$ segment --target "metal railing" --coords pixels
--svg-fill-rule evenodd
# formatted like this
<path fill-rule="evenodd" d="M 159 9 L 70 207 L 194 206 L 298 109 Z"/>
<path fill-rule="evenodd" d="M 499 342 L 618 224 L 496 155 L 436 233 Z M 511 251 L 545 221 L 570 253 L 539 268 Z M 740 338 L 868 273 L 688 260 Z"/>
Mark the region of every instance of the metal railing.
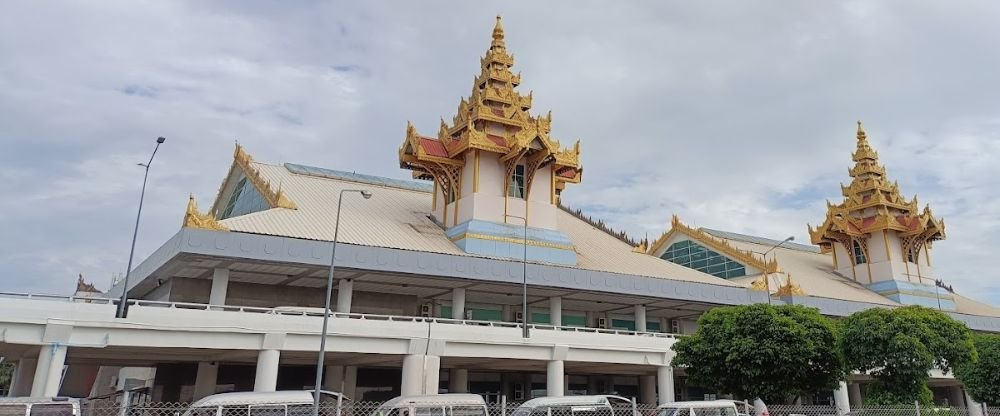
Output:
<path fill-rule="evenodd" d="M 129 306 L 176 309 L 268 314 L 273 315 L 323 317 L 323 308 L 285 306 L 279 307 L 263 307 L 228 305 L 218 305 L 198 303 L 159 301 L 135 299 L 127 299 Z M 502 328 L 521 328 L 522 324 L 515 322 L 475 320 L 429 317 L 373 314 L 330 312 L 330 318 L 338 318 L 381 321 L 427 323 L 478 326 Z M 528 324 L 529 329 L 585 333 L 640 336 L 659 338 L 679 338 L 681 334 L 615 329 L 543 324 Z M 80 302 L 117 305 L 117 299 L 70 296 L 0 292 L 0 297 L 67 302 Z"/>

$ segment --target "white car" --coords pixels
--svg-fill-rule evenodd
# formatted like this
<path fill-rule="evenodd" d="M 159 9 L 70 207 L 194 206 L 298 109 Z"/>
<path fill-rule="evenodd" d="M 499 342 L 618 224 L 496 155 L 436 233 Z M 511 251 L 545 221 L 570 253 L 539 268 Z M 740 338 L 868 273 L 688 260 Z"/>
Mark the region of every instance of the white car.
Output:
<path fill-rule="evenodd" d="M 314 398 L 312 390 L 296 390 L 294 391 L 257 392 L 237 392 L 214 394 L 201 399 L 192 404 L 182 416 L 227 416 L 231 415 L 260 416 L 312 416 Z M 345 398 L 339 393 L 320 390 L 320 397 L 321 414 L 328 415 L 334 415 L 338 407 L 344 405 Z"/>
<path fill-rule="evenodd" d="M 693 401 L 668 403 L 658 406 L 656 412 L 656 416 L 738 416 L 739 413 L 734 401 L 728 400 L 715 400 L 711 401 Z"/>
<path fill-rule="evenodd" d="M 0 415 L 7 416 L 80 416 L 81 412 L 80 399 L 64 397 L 17 397 L 13 398 L 0 398 Z"/>
<path fill-rule="evenodd" d="M 474 394 L 439 394 L 433 395 L 399 396 L 388 401 L 379 406 L 370 416 L 488 416 L 489 414 L 486 403 L 481 396 Z"/>
<path fill-rule="evenodd" d="M 522 404 L 513 412 L 511 416 L 639 416 L 634 403 L 630 400 L 620 396 L 608 395 L 588 395 L 581 396 L 547 397 L 532 399 Z"/>

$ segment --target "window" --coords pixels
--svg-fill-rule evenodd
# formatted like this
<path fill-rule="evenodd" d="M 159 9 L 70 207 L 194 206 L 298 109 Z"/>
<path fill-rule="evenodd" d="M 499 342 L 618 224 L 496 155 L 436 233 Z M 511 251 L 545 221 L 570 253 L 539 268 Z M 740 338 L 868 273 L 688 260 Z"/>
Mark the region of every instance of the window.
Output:
<path fill-rule="evenodd" d="M 661 258 L 671 262 L 719 277 L 729 279 L 746 275 L 745 266 L 714 251 L 710 250 L 691 240 L 686 240 L 672 244 L 664 253 Z"/>
<path fill-rule="evenodd" d="M 860 244 L 857 240 L 853 240 L 853 250 L 855 265 L 858 265 L 866 263 L 866 257 L 863 249 Z"/>
<path fill-rule="evenodd" d="M 518 198 L 524 198 L 525 189 L 524 166 L 522 165 L 517 165 L 513 171 L 508 189 L 508 196 Z"/>
<path fill-rule="evenodd" d="M 229 218 L 270 209 L 268 203 L 253 185 L 253 184 L 247 181 L 247 177 L 243 176 L 235 185 L 229 198 L 219 217 L 221 219 Z"/>
<path fill-rule="evenodd" d="M 908 262 L 912 263 L 916 263 L 917 259 L 914 251 L 912 250 L 907 250 L 906 253 L 907 258 L 906 256 Z"/>
<path fill-rule="evenodd" d="M 238 199 L 242 192 L 247 182 L 246 177 L 242 177 L 238 182 L 234 189 L 232 194 L 223 211 L 222 218 L 226 218 L 230 217 Z"/>

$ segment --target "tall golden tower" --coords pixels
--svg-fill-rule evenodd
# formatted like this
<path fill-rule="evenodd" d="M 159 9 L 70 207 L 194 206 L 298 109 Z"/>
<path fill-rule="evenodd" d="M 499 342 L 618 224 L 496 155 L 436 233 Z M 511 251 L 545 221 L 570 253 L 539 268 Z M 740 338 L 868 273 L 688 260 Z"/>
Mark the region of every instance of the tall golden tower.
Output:
<path fill-rule="evenodd" d="M 808 227 L 812 242 L 833 255 L 834 267 L 838 273 L 868 286 L 873 290 L 901 303 L 938 307 L 940 301 L 941 308 L 954 309 L 954 303 L 949 293 L 940 293 L 935 284 L 935 277 L 930 258 L 932 242 L 945 238 L 944 221 L 934 217 L 929 206 L 919 209 L 916 197 L 908 200 L 901 196 L 896 182 L 889 182 L 885 168 L 879 163 L 878 154 L 870 145 L 860 120 L 857 129 L 857 147 L 853 155 L 854 167 L 848 171 L 853 181 L 847 186 L 841 186 L 844 201 L 836 205 L 827 202 L 827 213 L 824 222 L 817 228 Z"/>
<path fill-rule="evenodd" d="M 529 259 L 564 264 L 576 264 L 575 250 L 569 238 L 559 231 L 556 219 L 558 197 L 566 183 L 579 183 L 582 175 L 579 141 L 571 148 L 562 148 L 559 142 L 551 137 L 551 112 L 544 116 L 531 116 L 532 94 L 522 95 L 516 90 L 522 78 L 511 71 L 515 59 L 506 49 L 502 22 L 498 15 L 490 46 L 480 61 L 482 69 L 474 81 L 470 97 L 461 99 L 450 125 L 442 119 L 436 139 L 420 135 L 412 124 L 408 122 L 405 141 L 398 152 L 401 168 L 412 170 L 414 178 L 433 180 L 435 189 L 431 209 L 434 218 L 445 227 L 450 238 L 465 251 L 484 255 L 521 258 L 525 220 L 528 227 Z"/>

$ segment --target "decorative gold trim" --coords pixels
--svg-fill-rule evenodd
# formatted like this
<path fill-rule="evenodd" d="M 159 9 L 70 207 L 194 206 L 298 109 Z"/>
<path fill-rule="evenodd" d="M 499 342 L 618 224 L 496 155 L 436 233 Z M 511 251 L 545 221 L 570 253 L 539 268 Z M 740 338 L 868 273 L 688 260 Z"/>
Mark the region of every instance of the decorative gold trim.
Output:
<path fill-rule="evenodd" d="M 759 278 L 754 280 L 751 284 L 750 289 L 757 291 L 765 291 L 770 292 L 767 286 L 767 279 L 763 273 Z"/>
<path fill-rule="evenodd" d="M 799 285 L 793 283 L 792 278 L 789 273 L 786 277 L 786 283 L 779 287 L 775 293 L 775 295 L 780 297 L 791 296 L 809 296 Z"/>
<path fill-rule="evenodd" d="M 925 243 L 923 246 L 925 255 L 925 261 L 928 267 L 932 267 L 929 253 L 928 244 Z"/>
<path fill-rule="evenodd" d="M 523 245 L 525 240 L 522 238 L 501 237 L 492 235 L 475 233 L 463 233 L 450 238 L 450 240 L 454 242 L 463 239 L 476 239 L 501 242 Z M 575 250 L 575 246 L 528 240 L 527 245 L 532 246 L 551 248 L 574 251 Z"/>
<path fill-rule="evenodd" d="M 474 172 L 473 185 L 473 194 L 478 192 L 480 177 L 480 150 L 475 148 L 474 153 L 474 169 L 473 174 Z"/>
<path fill-rule="evenodd" d="M 432 212 L 436 211 L 437 199 L 438 188 L 438 184 L 436 181 L 432 181 L 433 190 L 432 193 Z"/>
<path fill-rule="evenodd" d="M 272 188 L 270 183 L 266 180 L 257 168 L 253 166 L 253 158 L 246 152 L 242 146 L 237 143 L 234 152 L 234 161 L 226 178 L 221 185 L 216 199 L 210 212 L 218 214 L 222 196 L 229 184 L 230 180 L 234 177 L 235 169 L 238 167 L 251 184 L 256 188 L 258 192 L 265 200 L 270 208 L 276 208 L 297 209 L 297 205 L 290 199 L 286 195 L 279 184 L 276 190 Z"/>
<path fill-rule="evenodd" d="M 832 255 L 834 264 L 834 270 L 837 270 L 838 268 L 838 259 L 836 251 L 836 247 L 834 246 L 831 251 L 832 251 Z"/>
<path fill-rule="evenodd" d="M 458 182 L 456 187 L 457 191 L 456 197 L 454 202 L 453 221 L 453 226 L 457 224 L 459 208 L 460 200 L 462 196 L 462 177 L 458 175 Z"/>
<path fill-rule="evenodd" d="M 189 194 L 189 199 L 183 219 L 181 227 L 202 229 L 218 231 L 230 231 L 227 227 L 217 221 L 212 212 L 203 214 L 198 210 L 196 201 L 193 194 Z"/>
<path fill-rule="evenodd" d="M 648 252 L 651 256 L 656 254 L 676 232 L 680 232 L 697 241 L 706 245 L 711 248 L 720 252 L 731 258 L 744 264 L 755 268 L 763 273 L 776 273 L 781 271 L 776 258 L 765 261 L 760 258 L 754 253 L 748 250 L 741 250 L 732 245 L 726 240 L 712 236 L 700 229 L 696 229 L 688 226 L 682 223 L 677 215 L 672 215 L 671 228 L 653 243 Z"/>

